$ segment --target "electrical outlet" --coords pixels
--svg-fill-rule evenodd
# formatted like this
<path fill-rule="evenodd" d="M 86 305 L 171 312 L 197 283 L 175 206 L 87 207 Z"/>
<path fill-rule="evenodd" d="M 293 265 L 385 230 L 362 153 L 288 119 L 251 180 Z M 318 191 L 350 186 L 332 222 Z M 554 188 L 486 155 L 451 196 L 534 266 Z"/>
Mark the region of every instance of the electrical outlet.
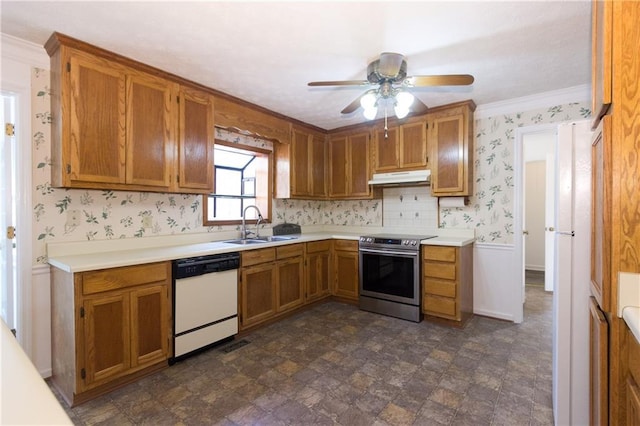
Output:
<path fill-rule="evenodd" d="M 142 217 L 142 224 L 143 228 L 151 228 L 153 225 L 153 218 L 151 215 L 147 215 Z"/>
<path fill-rule="evenodd" d="M 79 226 L 80 222 L 80 211 L 78 210 L 68 210 L 67 215 L 67 226 L 71 227 L 75 227 Z"/>

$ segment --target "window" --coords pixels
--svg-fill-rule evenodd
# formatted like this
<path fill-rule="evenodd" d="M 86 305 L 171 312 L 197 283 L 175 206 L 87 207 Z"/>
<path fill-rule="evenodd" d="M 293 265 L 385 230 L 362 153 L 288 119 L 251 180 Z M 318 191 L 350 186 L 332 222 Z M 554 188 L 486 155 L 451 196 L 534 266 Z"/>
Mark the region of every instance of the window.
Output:
<path fill-rule="evenodd" d="M 204 204 L 204 225 L 236 224 L 241 222 L 244 209 L 248 206 L 255 205 L 259 208 L 264 220 L 268 221 L 271 214 L 271 152 L 252 147 L 216 141 L 214 148 L 214 193 L 206 196 Z M 255 209 L 248 209 L 247 214 L 247 223 L 255 223 L 257 216 Z"/>

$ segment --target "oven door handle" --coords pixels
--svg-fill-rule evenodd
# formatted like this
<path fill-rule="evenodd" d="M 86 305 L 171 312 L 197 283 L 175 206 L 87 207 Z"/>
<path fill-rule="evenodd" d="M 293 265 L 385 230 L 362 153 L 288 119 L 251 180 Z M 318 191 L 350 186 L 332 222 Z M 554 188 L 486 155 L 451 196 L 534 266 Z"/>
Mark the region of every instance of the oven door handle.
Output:
<path fill-rule="evenodd" d="M 418 251 L 414 252 L 413 251 L 409 252 L 398 251 L 390 250 L 385 250 L 367 249 L 361 248 L 360 247 L 359 252 L 363 253 L 367 253 L 385 255 L 389 255 L 393 256 L 398 255 L 408 257 L 418 257 L 419 253 Z"/>

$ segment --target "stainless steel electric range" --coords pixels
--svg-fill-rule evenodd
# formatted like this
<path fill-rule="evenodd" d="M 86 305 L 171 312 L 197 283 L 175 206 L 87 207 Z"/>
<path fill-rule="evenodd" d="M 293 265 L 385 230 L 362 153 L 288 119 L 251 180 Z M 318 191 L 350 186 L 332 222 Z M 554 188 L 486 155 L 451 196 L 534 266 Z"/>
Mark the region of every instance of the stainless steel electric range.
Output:
<path fill-rule="evenodd" d="M 359 303 L 360 309 L 378 313 L 416 322 L 420 322 L 422 318 L 420 306 L 421 301 L 420 286 L 420 242 L 425 239 L 434 238 L 434 235 L 413 235 L 379 234 L 380 235 L 361 236 L 359 240 Z"/>

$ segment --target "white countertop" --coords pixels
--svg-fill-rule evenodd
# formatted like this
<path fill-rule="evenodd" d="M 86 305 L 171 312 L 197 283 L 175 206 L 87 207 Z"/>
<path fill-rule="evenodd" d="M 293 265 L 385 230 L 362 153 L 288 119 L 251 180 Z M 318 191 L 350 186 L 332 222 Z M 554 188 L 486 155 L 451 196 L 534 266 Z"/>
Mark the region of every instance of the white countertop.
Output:
<path fill-rule="evenodd" d="M 72 425 L 72 422 L 56 398 L 16 340 L 4 321 L 0 320 L 0 346 L 1 350 L 0 363 L 0 374 L 1 378 L 0 397 L 1 404 L 0 417 L 0 425 Z"/>
<path fill-rule="evenodd" d="M 362 233 L 334 231 L 303 233 L 300 237 L 293 240 L 245 245 L 226 243 L 222 241 L 188 242 L 183 239 L 176 239 L 177 244 L 171 245 L 171 239 L 157 239 L 159 246 L 154 246 L 149 243 L 155 241 L 150 238 L 131 241 L 129 246 L 134 248 L 124 249 L 122 244 L 116 241 L 110 242 L 85 242 L 61 244 L 53 246 L 48 260 L 50 265 L 70 273 L 171 260 L 214 254 L 233 252 L 291 244 L 331 239 L 348 239 L 357 241 Z M 440 236 L 431 239 L 423 240 L 422 244 L 430 245 L 463 246 L 474 242 L 474 238 L 467 236 Z M 211 239 L 219 236 L 208 234 Z M 234 239 L 229 237 L 224 240 Z"/>
<path fill-rule="evenodd" d="M 638 342 L 640 342 L 640 307 L 627 306 L 622 310 L 623 318 L 625 322 Z"/>

